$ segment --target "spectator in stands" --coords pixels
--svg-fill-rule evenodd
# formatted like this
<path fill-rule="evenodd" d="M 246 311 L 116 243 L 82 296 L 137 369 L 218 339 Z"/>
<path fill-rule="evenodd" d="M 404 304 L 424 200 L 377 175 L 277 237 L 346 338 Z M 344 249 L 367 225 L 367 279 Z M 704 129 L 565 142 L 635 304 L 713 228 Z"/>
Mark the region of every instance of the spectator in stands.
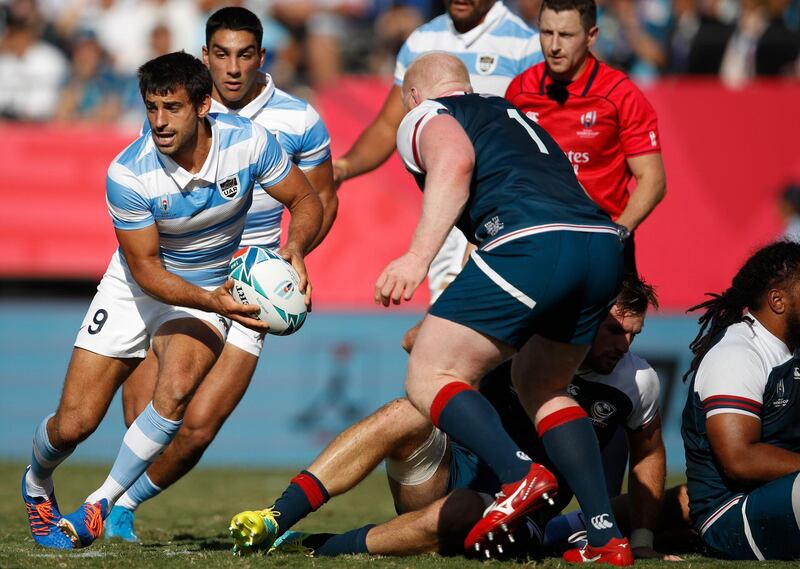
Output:
<path fill-rule="evenodd" d="M 667 59 L 666 47 L 671 23 L 671 8 L 669 0 L 609 0 L 605 2 L 598 2 L 598 25 L 600 32 L 595 48 L 596 54 L 608 64 L 624 71 L 636 79 L 647 80 L 656 77 L 666 65 Z"/>
<path fill-rule="evenodd" d="M 117 119 L 120 111 L 119 83 L 112 72 L 109 60 L 93 32 L 84 32 L 74 39 L 71 53 L 72 57 L 71 76 L 61 92 L 55 119 L 66 122 L 84 121 L 99 122 L 110 122 Z"/>
<path fill-rule="evenodd" d="M 533 28 L 537 28 L 540 10 L 543 0 L 518 0 L 512 4 L 512 8 L 527 24 Z"/>
<path fill-rule="evenodd" d="M 728 43 L 734 32 L 734 26 L 723 19 L 723 3 L 719 0 L 700 0 L 700 6 L 698 26 L 691 43 L 686 71 L 691 74 L 718 75 L 723 57 Z"/>
<path fill-rule="evenodd" d="M 5 34 L 0 39 L 0 115 L 9 118 L 23 120 L 45 120 L 51 118 L 56 108 L 60 87 L 67 75 L 68 67 L 67 61 L 58 49 L 42 40 L 43 20 L 33 0 L 12 0 L 8 8 Z"/>
<path fill-rule="evenodd" d="M 273 16 L 291 32 L 295 46 L 295 62 L 300 66 L 304 64 L 312 86 L 319 87 L 330 84 L 339 78 L 343 70 L 342 50 L 345 37 L 349 45 L 363 36 L 364 27 L 358 25 L 364 23 L 370 6 L 369 0 L 275 0 L 273 7 Z"/>
<path fill-rule="evenodd" d="M 790 0 L 767 0 L 766 5 L 767 18 L 768 22 L 756 49 L 755 60 L 756 75 L 779 75 L 797 72 L 796 64 L 800 55 L 800 35 L 797 29 L 791 29 L 787 21 L 786 15 L 790 13 Z"/>
<path fill-rule="evenodd" d="M 720 75 L 723 81 L 730 86 L 739 86 L 751 80 L 756 74 L 755 54 L 760 40 L 768 24 L 765 2 L 761 0 L 742 0 L 740 11 L 734 32 L 727 44 L 721 64 Z"/>

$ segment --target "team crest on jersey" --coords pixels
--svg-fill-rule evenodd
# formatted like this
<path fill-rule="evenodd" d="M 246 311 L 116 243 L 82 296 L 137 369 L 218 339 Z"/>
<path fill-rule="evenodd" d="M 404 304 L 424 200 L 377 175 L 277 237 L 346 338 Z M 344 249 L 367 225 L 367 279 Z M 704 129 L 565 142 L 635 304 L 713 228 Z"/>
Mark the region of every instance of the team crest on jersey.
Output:
<path fill-rule="evenodd" d="M 606 426 L 606 420 L 615 414 L 617 410 L 615 406 L 608 402 L 604 401 L 595 401 L 591 407 L 591 419 L 594 424 L 600 426 Z"/>
<path fill-rule="evenodd" d="M 232 200 L 240 193 L 240 185 L 238 175 L 234 175 L 218 182 L 218 186 L 220 193 L 225 199 Z"/>
<path fill-rule="evenodd" d="M 569 395 L 574 398 L 578 396 L 579 392 L 579 388 L 576 384 L 571 383 L 567 386 L 566 390 L 568 394 Z"/>
<path fill-rule="evenodd" d="M 496 69 L 499 57 L 495 54 L 481 53 L 476 56 L 476 71 L 481 75 L 491 75 Z"/>
<path fill-rule="evenodd" d="M 166 194 L 160 198 L 159 205 L 159 209 L 164 212 L 168 212 L 170 205 L 170 201 L 169 196 L 170 195 Z"/>

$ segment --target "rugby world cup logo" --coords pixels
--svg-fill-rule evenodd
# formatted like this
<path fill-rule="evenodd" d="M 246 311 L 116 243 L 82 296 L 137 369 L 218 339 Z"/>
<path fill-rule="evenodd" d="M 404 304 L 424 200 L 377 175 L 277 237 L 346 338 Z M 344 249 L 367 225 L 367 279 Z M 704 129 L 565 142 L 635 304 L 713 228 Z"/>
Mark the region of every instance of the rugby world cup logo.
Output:
<path fill-rule="evenodd" d="M 580 123 L 584 128 L 589 129 L 595 125 L 597 121 L 597 111 L 591 111 L 586 113 L 585 113 L 580 116 Z"/>
<path fill-rule="evenodd" d="M 289 280 L 285 280 L 277 285 L 273 291 L 276 294 L 282 299 L 286 299 L 290 298 L 294 294 L 295 286 L 293 282 Z"/>

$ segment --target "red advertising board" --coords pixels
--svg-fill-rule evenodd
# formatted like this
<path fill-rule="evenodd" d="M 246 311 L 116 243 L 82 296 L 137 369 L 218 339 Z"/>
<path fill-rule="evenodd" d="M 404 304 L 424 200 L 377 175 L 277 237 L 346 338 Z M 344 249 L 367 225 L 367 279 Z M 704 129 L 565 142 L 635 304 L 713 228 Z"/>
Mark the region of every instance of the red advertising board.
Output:
<path fill-rule="evenodd" d="M 800 115 L 795 111 L 800 94 L 800 82 L 760 83 L 733 91 L 711 81 L 665 80 L 644 90 L 658 112 L 668 180 L 668 196 L 637 234 L 637 251 L 641 272 L 658 287 L 664 309 L 681 310 L 700 300 L 704 292 L 724 289 L 738 266 L 754 248 L 777 237 L 782 229 L 775 202 L 781 187 L 791 179 L 800 180 Z M 107 128 L 4 124 L 0 125 L 0 193 L 0 278 L 99 278 L 116 244 L 104 199 L 105 170 L 108 164 L 135 134 Z M 317 308 L 371 308 L 373 283 L 386 262 L 404 252 L 413 230 L 422 197 L 395 156 L 386 165 L 364 177 L 345 183 L 340 191 L 339 216 L 328 240 L 308 259 Z M 334 157 L 343 154 L 380 107 L 389 85 L 383 80 L 350 78 L 321 93 L 315 101 L 331 132 Z M 428 294 L 420 290 L 414 305 L 425 306 Z"/>

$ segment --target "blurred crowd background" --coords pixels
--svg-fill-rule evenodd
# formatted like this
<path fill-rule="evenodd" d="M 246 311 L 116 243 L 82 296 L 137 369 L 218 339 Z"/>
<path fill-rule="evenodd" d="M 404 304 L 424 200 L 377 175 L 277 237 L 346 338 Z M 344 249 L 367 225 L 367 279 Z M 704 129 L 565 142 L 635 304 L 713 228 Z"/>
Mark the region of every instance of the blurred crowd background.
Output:
<path fill-rule="evenodd" d="M 117 122 L 140 123 L 143 117 L 135 75 L 138 66 L 152 57 L 180 49 L 200 56 L 206 16 L 224 5 L 243 4 L 261 16 L 265 29 L 266 67 L 280 87 L 308 97 L 311 90 L 333 84 L 344 74 L 392 75 L 396 53 L 413 29 L 444 11 L 442 0 L 255 0 L 236 2 L 228 0 L 0 0 L 0 117 L 6 121 Z M 644 83 L 665 75 L 715 76 L 731 87 L 741 86 L 759 76 L 800 77 L 800 0 L 600 0 L 600 37 L 595 51 L 599 57 L 630 74 L 637 82 Z M 535 27 L 541 0 L 510 0 L 505 3 Z"/>

